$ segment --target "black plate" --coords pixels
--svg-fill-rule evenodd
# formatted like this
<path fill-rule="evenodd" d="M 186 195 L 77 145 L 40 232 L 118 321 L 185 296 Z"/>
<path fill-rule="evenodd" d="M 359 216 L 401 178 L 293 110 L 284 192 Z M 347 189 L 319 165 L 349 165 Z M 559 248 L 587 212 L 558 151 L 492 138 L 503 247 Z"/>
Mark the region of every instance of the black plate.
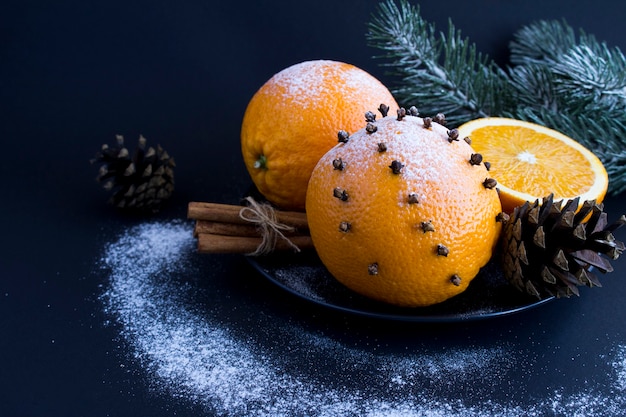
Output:
<path fill-rule="evenodd" d="M 478 320 L 502 316 L 530 309 L 551 301 L 553 297 L 539 300 L 521 293 L 506 282 L 500 267 L 494 261 L 485 266 L 464 292 L 442 303 L 433 306 L 416 308 L 400 308 L 366 298 L 350 290 L 334 279 L 318 258 L 314 251 L 306 251 L 298 254 L 281 254 L 258 257 L 246 257 L 253 267 L 275 284 L 296 296 L 325 307 L 357 315 L 389 320 L 419 322 L 452 322 Z"/>

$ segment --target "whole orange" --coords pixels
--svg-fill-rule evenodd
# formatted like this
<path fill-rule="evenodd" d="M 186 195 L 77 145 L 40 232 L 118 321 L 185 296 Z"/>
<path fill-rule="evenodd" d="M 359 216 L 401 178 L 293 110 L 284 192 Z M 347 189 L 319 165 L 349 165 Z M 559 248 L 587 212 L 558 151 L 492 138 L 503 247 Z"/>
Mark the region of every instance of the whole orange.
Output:
<path fill-rule="evenodd" d="M 336 279 L 349 288 L 365 296 L 395 305 L 412 307 L 436 304 L 464 291 L 479 271 L 490 259 L 501 229 L 498 217 L 502 210 L 494 182 L 481 158 L 468 143 L 456 136 L 457 131 L 415 116 L 396 117 L 388 116 L 372 122 L 326 153 L 315 167 L 309 183 L 306 204 L 307 217 L 314 246 L 322 262 Z"/>
<path fill-rule="evenodd" d="M 338 142 L 338 130 L 352 132 L 361 128 L 364 122 L 363 115 L 366 110 L 377 107 L 382 103 L 387 103 L 395 113 L 397 105 L 392 95 L 384 85 L 369 73 L 350 64 L 327 60 L 315 60 L 300 63 L 287 68 L 274 75 L 255 93 L 248 105 L 244 115 L 241 131 L 241 145 L 244 162 L 255 186 L 268 200 L 283 209 L 304 210 L 307 184 L 312 170 L 321 156 Z"/>

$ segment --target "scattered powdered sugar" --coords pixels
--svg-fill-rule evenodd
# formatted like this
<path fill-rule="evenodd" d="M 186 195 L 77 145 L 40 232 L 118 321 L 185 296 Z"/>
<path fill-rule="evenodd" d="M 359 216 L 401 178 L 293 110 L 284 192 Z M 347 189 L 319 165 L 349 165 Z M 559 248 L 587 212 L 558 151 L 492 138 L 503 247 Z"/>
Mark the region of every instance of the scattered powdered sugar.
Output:
<path fill-rule="evenodd" d="M 616 375 L 616 388 L 620 391 L 625 393 L 622 395 L 626 395 L 626 345 L 620 345 L 616 350 L 616 358 L 612 364 L 613 368 L 615 369 Z"/>
<path fill-rule="evenodd" d="M 298 271 L 298 275 L 296 276 L 288 270 L 275 270 L 276 278 L 281 282 L 285 283 L 292 289 L 303 295 L 309 299 L 315 300 L 321 302 L 325 301 L 318 291 L 315 287 L 320 284 L 317 283 L 318 268 L 308 267 L 303 267 Z"/>
<path fill-rule="evenodd" d="M 538 416 L 549 415 L 588 416 L 620 415 L 626 404 L 626 346 L 619 346 L 607 367 L 614 371 L 614 395 L 609 398 L 587 387 L 578 394 L 549 393 L 530 402 L 533 406 L 499 403 L 488 399 L 495 393 L 506 388 L 511 374 L 520 366 L 516 358 L 520 354 L 511 346 L 486 347 L 469 344 L 460 349 L 431 351 L 417 348 L 412 351 L 379 354 L 376 349 L 348 345 L 324 334 L 275 317 L 258 319 L 267 340 L 256 338 L 240 328 L 251 325 L 225 316 L 215 304 L 198 302 L 197 297 L 202 291 L 191 277 L 200 273 L 194 260 L 195 242 L 192 236 L 192 227 L 183 222 L 155 222 L 132 227 L 105 248 L 101 263 L 110 277 L 101 298 L 106 314 L 117 324 L 129 350 L 130 357 L 146 371 L 146 378 L 159 395 L 167 395 L 189 401 L 205 409 L 207 414 L 263 416 L 413 416 L 436 417 Z M 514 391 L 518 397 L 525 392 Z"/>

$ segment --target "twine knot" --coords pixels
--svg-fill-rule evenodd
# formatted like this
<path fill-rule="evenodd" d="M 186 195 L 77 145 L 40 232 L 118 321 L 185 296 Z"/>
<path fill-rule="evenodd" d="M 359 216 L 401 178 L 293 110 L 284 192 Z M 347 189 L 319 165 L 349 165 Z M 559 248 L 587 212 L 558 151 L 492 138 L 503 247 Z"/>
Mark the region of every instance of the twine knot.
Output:
<path fill-rule="evenodd" d="M 239 215 L 245 221 L 255 224 L 261 233 L 262 240 L 256 250 L 248 255 L 255 256 L 265 255 L 274 251 L 278 239 L 282 239 L 297 252 L 301 250 L 284 234 L 295 231 L 294 227 L 280 223 L 277 219 L 274 207 L 266 203 L 259 203 L 253 198 L 249 196 L 245 198 L 248 205 L 240 210 Z"/>

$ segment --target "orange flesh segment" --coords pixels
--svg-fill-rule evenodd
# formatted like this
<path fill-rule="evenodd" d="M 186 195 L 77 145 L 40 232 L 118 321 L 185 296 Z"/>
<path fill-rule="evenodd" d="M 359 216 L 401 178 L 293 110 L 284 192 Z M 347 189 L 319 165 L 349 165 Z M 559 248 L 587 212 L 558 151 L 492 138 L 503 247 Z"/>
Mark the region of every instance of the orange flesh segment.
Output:
<path fill-rule="evenodd" d="M 552 192 L 557 195 L 579 195 L 588 191 L 594 183 L 595 179 L 594 175 L 585 175 L 580 173 L 592 173 L 592 167 L 587 158 L 575 149 L 563 145 L 561 140 L 528 128 L 517 126 L 489 126 L 473 130 L 472 135 L 472 145 L 478 153 L 484 153 L 497 160 L 497 164 L 492 165 L 491 173 L 502 185 L 518 191 L 532 195 L 541 196 Z"/>

